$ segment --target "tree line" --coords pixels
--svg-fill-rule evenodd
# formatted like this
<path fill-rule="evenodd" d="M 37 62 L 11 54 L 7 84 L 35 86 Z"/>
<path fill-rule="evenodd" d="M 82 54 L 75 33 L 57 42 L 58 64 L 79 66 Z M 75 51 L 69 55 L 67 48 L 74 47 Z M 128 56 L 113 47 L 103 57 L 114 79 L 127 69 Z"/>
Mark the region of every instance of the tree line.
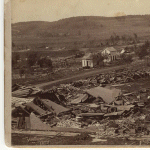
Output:
<path fill-rule="evenodd" d="M 45 56 L 43 57 L 37 54 L 39 53 L 36 52 L 29 52 L 28 54 L 27 52 L 26 58 L 28 59 L 24 60 L 21 60 L 21 58 L 19 54 L 17 53 L 13 54 L 12 57 L 12 68 L 18 67 L 16 68 L 20 69 L 19 72 L 21 77 L 25 72 L 25 68 L 27 68 L 31 69 L 31 67 L 35 65 L 39 65 L 41 69 L 42 68 L 44 68 L 45 67 L 50 69 L 51 71 L 53 67 L 52 61 L 49 57 Z M 20 60 L 20 64 L 19 62 Z"/>

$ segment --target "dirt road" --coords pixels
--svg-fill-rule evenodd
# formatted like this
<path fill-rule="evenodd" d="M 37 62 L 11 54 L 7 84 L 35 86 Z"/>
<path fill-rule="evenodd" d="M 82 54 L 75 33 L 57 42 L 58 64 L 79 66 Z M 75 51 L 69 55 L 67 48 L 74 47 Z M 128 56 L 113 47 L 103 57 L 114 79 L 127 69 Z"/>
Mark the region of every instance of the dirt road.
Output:
<path fill-rule="evenodd" d="M 92 76 L 97 74 L 104 73 L 118 69 L 120 69 L 126 67 L 126 65 L 120 65 L 122 66 L 109 67 L 101 69 L 96 69 L 90 70 L 87 72 L 82 72 L 81 70 L 81 73 L 77 75 L 75 75 L 71 77 L 65 78 L 65 77 L 62 79 L 57 80 L 44 83 L 42 83 L 35 85 L 33 85 L 42 89 L 48 89 L 54 86 L 56 86 L 60 84 L 64 84 L 77 80 L 84 79 L 84 78 Z"/>

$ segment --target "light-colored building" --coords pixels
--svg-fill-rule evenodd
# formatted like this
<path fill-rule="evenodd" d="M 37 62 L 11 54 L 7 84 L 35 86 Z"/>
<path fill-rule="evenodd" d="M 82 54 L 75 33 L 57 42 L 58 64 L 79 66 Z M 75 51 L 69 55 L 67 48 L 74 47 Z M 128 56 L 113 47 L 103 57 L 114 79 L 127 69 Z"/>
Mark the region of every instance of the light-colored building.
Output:
<path fill-rule="evenodd" d="M 93 54 L 91 53 L 89 53 L 85 55 L 82 59 L 82 67 L 94 67 L 95 63 L 93 58 Z"/>
<path fill-rule="evenodd" d="M 87 54 L 82 58 L 82 67 L 93 67 L 94 66 L 93 63 L 93 54 L 91 53 Z"/>
<path fill-rule="evenodd" d="M 126 52 L 125 49 L 122 49 L 120 53 L 120 54 L 124 54 Z"/>
<path fill-rule="evenodd" d="M 105 61 L 103 62 L 109 62 L 113 61 L 117 59 L 118 54 L 116 49 L 112 47 L 108 47 L 101 52 L 103 56 L 106 56 L 108 58 L 103 60 Z"/>

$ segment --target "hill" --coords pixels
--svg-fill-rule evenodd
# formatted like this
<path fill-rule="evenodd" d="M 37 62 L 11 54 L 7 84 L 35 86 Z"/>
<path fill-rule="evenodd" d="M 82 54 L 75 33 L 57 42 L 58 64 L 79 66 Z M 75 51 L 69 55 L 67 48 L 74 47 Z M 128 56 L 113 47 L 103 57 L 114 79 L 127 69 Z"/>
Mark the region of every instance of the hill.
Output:
<path fill-rule="evenodd" d="M 104 40 L 108 38 L 114 33 L 115 33 L 120 36 L 124 35 L 124 34 L 128 35 L 132 35 L 135 33 L 140 37 L 144 38 L 149 37 L 150 37 L 150 15 L 137 15 L 133 16 L 111 17 L 97 17 L 93 16 L 75 17 L 63 19 L 53 22 L 34 21 L 32 22 L 21 22 L 12 24 L 12 39 L 15 44 L 21 46 L 19 45 L 35 46 L 44 44 L 53 47 L 63 47 L 63 46 L 67 47 L 73 44 L 76 45 L 78 42 L 78 44 L 82 44 L 90 40 L 94 40 L 99 41 Z"/>

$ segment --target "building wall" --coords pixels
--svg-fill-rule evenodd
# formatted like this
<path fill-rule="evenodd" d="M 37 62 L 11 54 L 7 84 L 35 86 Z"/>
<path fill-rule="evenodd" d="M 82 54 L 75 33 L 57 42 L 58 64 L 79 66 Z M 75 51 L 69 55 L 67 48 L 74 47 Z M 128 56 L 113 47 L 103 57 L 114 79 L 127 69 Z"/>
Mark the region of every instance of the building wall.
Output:
<path fill-rule="evenodd" d="M 112 55 L 108 56 L 108 58 L 103 61 L 105 62 L 109 62 L 113 61 L 117 59 L 117 56 L 115 55 Z"/>
<path fill-rule="evenodd" d="M 95 66 L 93 64 L 93 60 L 82 60 L 82 67 L 87 67 L 87 66 L 91 67 Z"/>
<path fill-rule="evenodd" d="M 113 61 L 117 59 L 117 52 L 109 52 L 108 50 L 104 50 L 102 53 L 103 57 L 104 55 L 108 55 L 108 59 L 105 59 L 104 62 L 109 62 Z"/>

